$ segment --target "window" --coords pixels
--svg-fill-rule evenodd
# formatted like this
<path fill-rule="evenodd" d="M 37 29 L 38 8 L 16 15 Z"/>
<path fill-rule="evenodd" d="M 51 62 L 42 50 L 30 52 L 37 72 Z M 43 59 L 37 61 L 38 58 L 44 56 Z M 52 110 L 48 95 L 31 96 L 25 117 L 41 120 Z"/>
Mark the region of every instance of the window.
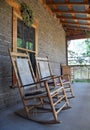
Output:
<path fill-rule="evenodd" d="M 35 51 L 35 28 L 33 27 L 30 28 L 26 26 L 23 22 L 24 21 L 22 21 L 18 19 L 17 26 L 17 47 L 28 49 L 34 51 Z"/>
<path fill-rule="evenodd" d="M 25 48 L 29 53 L 29 50 L 31 50 L 31 52 L 29 54 L 30 58 L 34 71 L 34 73 L 36 69 L 35 56 L 35 28 L 33 27 L 27 27 L 24 23 L 24 22 L 18 19 L 17 22 L 17 50 L 21 52 L 22 51 L 23 52 Z"/>
<path fill-rule="evenodd" d="M 33 22 L 32 28 L 31 26 L 30 28 L 25 25 L 22 19 L 20 11 L 20 8 L 13 8 L 13 39 L 12 50 L 17 52 L 17 51 L 21 52 L 25 52 L 28 51 L 31 61 L 34 71 L 35 73 L 36 71 L 35 56 L 35 54 L 36 56 L 38 51 L 37 50 L 38 46 L 37 48 L 38 42 L 37 44 L 38 38 L 38 22 L 35 18 L 34 20 L 34 24 Z M 16 83 L 16 79 L 13 71 L 13 79 L 12 77 L 13 81 L 12 80 L 14 86 Z"/>

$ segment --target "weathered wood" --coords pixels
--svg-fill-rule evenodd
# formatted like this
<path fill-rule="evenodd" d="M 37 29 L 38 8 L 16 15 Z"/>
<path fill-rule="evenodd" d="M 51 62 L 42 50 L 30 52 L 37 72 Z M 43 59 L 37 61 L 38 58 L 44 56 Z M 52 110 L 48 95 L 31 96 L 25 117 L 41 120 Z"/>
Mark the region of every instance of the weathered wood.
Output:
<path fill-rule="evenodd" d="M 32 118 L 30 116 L 30 110 L 34 109 L 36 107 L 41 105 L 45 105 L 43 100 L 44 98 L 48 98 L 50 107 L 50 109 L 53 115 L 54 121 L 53 123 L 55 123 L 59 122 L 58 117 L 58 115 L 57 115 L 66 105 L 66 108 L 69 104 L 65 93 L 64 87 L 58 86 L 56 88 L 55 84 L 54 87 L 51 91 L 49 88 L 49 85 L 47 80 L 42 80 L 36 83 L 34 77 L 35 79 L 34 73 L 32 69 L 31 63 L 28 54 L 26 58 L 26 54 L 22 54 L 14 52 L 11 52 L 9 49 L 9 52 L 11 60 L 13 66 L 17 81 L 18 85 L 18 87 L 23 104 L 24 107 L 26 112 L 27 117 L 28 119 Z M 63 93 L 63 95 L 65 99 L 64 105 L 57 110 L 56 111 L 55 106 L 64 98 L 61 98 L 61 96 L 58 97 L 56 101 L 53 100 L 53 97 L 55 97 L 61 93 Z M 28 105 L 28 101 L 32 100 L 34 101 L 33 99 L 39 100 L 39 103 L 38 100 L 35 104 L 31 105 Z M 41 84 L 38 83 L 41 83 L 45 84 L 44 85 L 44 92 L 43 90 L 41 94 L 42 86 L 39 90 L 37 84 L 37 83 L 39 84 L 40 87 Z M 42 120 L 39 122 L 44 123 L 42 122 L 46 123 L 45 122 L 47 123 L 52 122 L 47 120 L 45 121 Z M 31 87 L 32 89 L 33 87 L 33 93 L 32 91 Z M 34 121 L 36 121 L 35 118 Z M 37 122 L 39 121 L 38 119 Z M 22 88 L 23 86 L 23 90 Z"/>
<path fill-rule="evenodd" d="M 20 50 L 25 52 L 36 53 L 35 51 L 29 50 L 24 48 L 18 47 L 17 46 L 17 50 Z"/>
<path fill-rule="evenodd" d="M 52 9 L 52 12 L 60 14 L 58 13 L 62 14 L 60 13 L 72 14 L 86 14 L 90 12 L 87 11 L 81 11 L 83 12 L 79 11 L 72 11 L 74 10 L 68 11 L 64 11 L 56 9 Z"/>
<path fill-rule="evenodd" d="M 49 5 L 56 6 L 72 6 L 70 5 L 74 6 L 72 5 L 77 6 L 81 6 L 88 5 L 88 2 L 71 2 L 73 3 L 69 2 L 57 2 L 55 3 L 50 1 L 46 3 L 48 4 L 47 5 L 51 6 Z"/>
<path fill-rule="evenodd" d="M 64 2 L 59 2 L 61 1 L 55 2 L 54 2 L 51 0 L 50 0 L 46 2 L 46 5 L 51 9 L 53 14 L 56 14 L 56 16 L 61 22 L 66 33 L 67 36 L 67 33 L 69 38 L 70 36 L 72 35 L 68 33 L 69 28 L 70 30 L 71 24 L 71 23 L 74 24 L 75 28 L 81 28 L 82 31 L 83 29 L 83 24 L 84 26 L 87 25 L 87 29 L 86 27 L 87 31 L 89 27 L 90 29 L 89 24 L 90 24 L 89 13 L 90 13 L 89 4 L 88 0 L 84 0 L 83 2 L 72 2 L 68 0 L 67 0 Z M 79 21 L 79 20 L 83 20 L 81 24 Z M 88 22 L 87 23 L 83 22 L 84 20 Z M 73 9 L 76 7 L 77 7 L 77 10 Z M 83 17 L 83 15 L 85 16 L 86 14 L 86 17 Z M 76 34 L 80 34 L 79 32 Z M 74 29 L 73 32 L 75 31 Z M 65 8 L 66 6 L 66 10 Z M 80 10 L 79 8 L 80 6 Z M 73 34 L 74 36 L 74 33 Z"/>
<path fill-rule="evenodd" d="M 90 21 L 90 18 L 78 18 L 74 16 L 75 17 L 68 17 L 58 16 L 56 17 L 61 18 L 61 21 L 66 20 L 81 20 Z"/>
<path fill-rule="evenodd" d="M 48 58 L 46 58 L 36 57 L 36 61 L 37 65 L 38 75 L 39 79 L 44 78 L 42 79 L 47 79 L 51 77 L 51 83 L 56 85 L 56 86 L 61 84 L 61 85 L 65 87 L 65 85 L 67 85 L 69 89 L 69 93 L 70 93 L 72 97 L 73 95 L 73 93 L 71 83 L 68 72 L 67 74 L 68 75 L 64 77 L 64 72 L 62 76 L 58 75 L 60 76 L 54 76 L 52 73 L 51 67 L 49 62 Z M 64 71 L 66 72 L 65 69 Z"/>

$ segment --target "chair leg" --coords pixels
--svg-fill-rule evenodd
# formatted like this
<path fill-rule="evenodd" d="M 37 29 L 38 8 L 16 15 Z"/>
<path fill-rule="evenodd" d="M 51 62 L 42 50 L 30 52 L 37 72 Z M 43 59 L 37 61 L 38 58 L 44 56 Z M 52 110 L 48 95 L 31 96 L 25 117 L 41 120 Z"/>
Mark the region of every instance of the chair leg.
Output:
<path fill-rule="evenodd" d="M 59 77 L 60 83 L 62 87 L 63 85 L 63 93 L 65 96 L 65 100 L 68 108 L 69 105 L 69 102 L 67 96 L 63 83 L 61 77 Z"/>
<path fill-rule="evenodd" d="M 21 88 L 19 86 L 19 90 L 22 102 L 26 113 L 27 118 L 29 119 L 30 115 L 29 114 L 29 110 L 27 105 L 27 101 L 24 100 L 22 95 L 23 95 Z"/>
<path fill-rule="evenodd" d="M 28 105 L 27 107 L 27 102 L 23 99 L 22 98 L 24 107 L 26 114 L 26 115 L 29 120 L 30 115 Z"/>
<path fill-rule="evenodd" d="M 69 86 L 72 97 L 74 97 L 71 84 L 69 84 Z"/>
<path fill-rule="evenodd" d="M 50 104 L 53 114 L 55 121 L 56 122 L 58 122 L 58 119 L 56 111 L 54 105 L 52 98 L 50 94 L 50 93 L 47 82 L 45 82 L 45 86 L 47 91 L 48 97 Z"/>
<path fill-rule="evenodd" d="M 65 90 L 63 85 L 63 89 L 62 87 L 63 91 L 64 96 L 65 94 L 65 100 L 68 108 L 69 104 L 69 103 Z"/>

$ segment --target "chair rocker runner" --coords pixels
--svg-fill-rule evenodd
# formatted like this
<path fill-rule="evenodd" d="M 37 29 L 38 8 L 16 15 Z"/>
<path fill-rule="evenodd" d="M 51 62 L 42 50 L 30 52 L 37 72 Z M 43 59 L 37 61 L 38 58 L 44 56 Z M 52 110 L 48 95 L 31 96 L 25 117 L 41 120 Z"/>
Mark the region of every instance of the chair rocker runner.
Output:
<path fill-rule="evenodd" d="M 50 90 L 49 87 L 48 81 L 46 80 L 42 80 L 38 82 L 36 82 L 36 80 L 31 64 L 28 54 L 24 53 L 20 53 L 14 52 L 9 51 L 11 62 L 13 66 L 15 74 L 17 81 L 17 83 L 21 98 L 23 103 L 24 109 L 25 110 L 19 111 L 18 110 L 18 114 L 23 117 L 41 123 L 60 123 L 59 119 L 58 118 L 58 113 L 63 109 L 66 107 L 67 108 L 69 107 L 69 103 L 63 86 L 57 86 L 53 89 Z M 49 103 L 49 104 L 46 104 L 44 101 L 44 99 L 48 99 Z M 53 98 L 58 95 L 59 95 L 61 95 L 60 96 L 56 99 Z M 43 87 L 41 88 L 40 89 L 40 84 L 43 83 Z M 48 115 L 50 115 L 46 113 L 50 113 L 51 114 L 49 118 Z M 64 94 L 62 95 L 59 94 L 62 93 Z M 48 120 L 46 119 L 51 118 Z M 63 104 L 61 102 L 62 100 Z M 57 106 L 60 105 L 62 106 Z M 47 106 L 49 105 L 49 107 Z"/>
<path fill-rule="evenodd" d="M 58 80 L 55 81 L 54 77 L 60 77 L 58 76 L 56 76 L 52 74 L 52 72 L 49 61 L 47 57 L 43 58 L 39 57 L 36 57 L 37 66 L 38 76 L 39 78 L 37 79 L 50 79 L 48 78 L 52 77 L 52 81 L 49 83 L 53 83 L 53 81 L 56 85 L 60 85 L 65 87 L 64 88 L 66 92 L 68 98 L 73 98 L 74 97 L 71 84 L 69 77 L 69 75 L 61 75 L 60 78 L 61 76 L 61 80 L 60 81 Z M 67 80 L 64 79 L 65 76 L 67 76 Z"/>

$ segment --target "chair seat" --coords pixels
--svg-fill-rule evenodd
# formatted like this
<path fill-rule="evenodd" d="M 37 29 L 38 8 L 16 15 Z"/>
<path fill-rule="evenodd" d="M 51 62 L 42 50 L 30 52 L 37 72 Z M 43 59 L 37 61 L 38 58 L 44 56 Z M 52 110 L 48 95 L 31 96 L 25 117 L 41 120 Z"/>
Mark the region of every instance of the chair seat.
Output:
<path fill-rule="evenodd" d="M 28 93 L 27 92 L 24 96 L 24 99 L 28 99 L 36 97 L 35 98 L 37 97 L 38 98 L 42 96 L 43 97 L 44 97 L 48 94 L 47 93 L 46 91 L 42 89 L 38 89 L 38 90 Z M 57 92 L 60 92 L 61 91 L 63 87 L 59 86 L 53 87 L 55 86 L 49 86 L 53 88 L 51 89 L 50 94 L 52 95 Z"/>
<path fill-rule="evenodd" d="M 69 81 L 65 81 L 65 82 L 62 83 L 64 84 L 70 84 L 70 82 Z"/>
<path fill-rule="evenodd" d="M 50 94 L 52 95 L 57 92 L 59 92 L 64 88 L 60 86 L 57 86 L 55 87 L 52 89 L 51 88 Z M 53 86 L 52 85 L 52 87 L 53 87 Z"/>
<path fill-rule="evenodd" d="M 24 98 L 25 99 L 30 99 L 35 97 L 36 98 L 37 97 L 38 98 L 42 96 L 43 97 L 45 97 L 47 93 L 46 92 L 46 91 L 42 89 L 37 89 L 39 90 L 33 90 L 35 91 L 25 93 Z"/>
<path fill-rule="evenodd" d="M 30 93 L 26 93 L 25 96 L 25 97 L 29 96 L 38 95 L 43 93 L 43 91 L 39 91 L 41 90 Z"/>

